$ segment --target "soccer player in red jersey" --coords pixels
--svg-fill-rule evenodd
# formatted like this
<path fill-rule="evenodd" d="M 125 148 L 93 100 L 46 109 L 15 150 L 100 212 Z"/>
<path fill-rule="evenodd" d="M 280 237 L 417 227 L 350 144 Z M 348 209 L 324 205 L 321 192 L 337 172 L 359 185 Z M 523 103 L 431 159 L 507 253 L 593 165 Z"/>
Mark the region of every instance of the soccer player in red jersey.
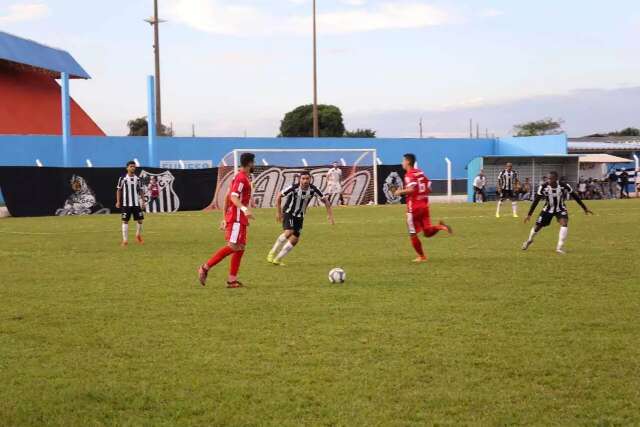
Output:
<path fill-rule="evenodd" d="M 440 231 L 446 231 L 452 235 L 452 229 L 441 220 L 438 225 L 432 225 L 430 217 L 428 196 L 431 192 L 431 182 L 425 175 L 423 171 L 415 167 L 416 161 L 416 155 L 408 153 L 403 156 L 402 166 L 405 171 L 405 179 L 404 177 L 405 189 L 395 191 L 396 196 L 406 196 L 407 212 L 407 225 L 413 247 L 418 255 L 414 262 L 423 262 L 427 261 L 421 242 L 417 234 L 423 232 L 426 237 L 433 237 Z"/>
<path fill-rule="evenodd" d="M 240 168 L 233 180 L 225 201 L 225 238 L 227 244 L 214 253 L 210 259 L 198 269 L 199 281 L 205 287 L 209 270 L 231 254 L 230 272 L 227 281 L 227 288 L 236 288 L 244 286 L 237 279 L 239 269 L 247 239 L 247 228 L 249 224 L 249 220 L 253 218 L 250 208 L 252 187 L 249 177 L 254 170 L 255 160 L 255 155 L 251 153 L 243 153 L 240 158 Z"/>

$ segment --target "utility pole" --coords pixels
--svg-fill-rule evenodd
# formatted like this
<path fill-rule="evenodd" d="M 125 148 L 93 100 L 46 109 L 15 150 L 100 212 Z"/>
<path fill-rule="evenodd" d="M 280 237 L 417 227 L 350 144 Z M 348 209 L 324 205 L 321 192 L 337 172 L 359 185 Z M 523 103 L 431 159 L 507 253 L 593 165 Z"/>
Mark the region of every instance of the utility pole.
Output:
<path fill-rule="evenodd" d="M 469 131 L 470 137 L 472 140 L 473 136 L 473 119 L 470 119 L 469 122 Z"/>
<path fill-rule="evenodd" d="M 158 0 L 154 0 L 154 12 L 153 17 L 144 20 L 154 27 L 154 43 L 153 47 L 154 49 L 155 71 L 155 88 L 156 110 L 156 127 L 158 135 L 160 135 L 162 128 L 161 103 L 160 67 L 160 57 L 159 34 L 159 24 L 166 21 L 158 19 Z"/>
<path fill-rule="evenodd" d="M 419 131 L 420 139 L 424 138 L 423 137 L 423 120 L 424 119 L 420 118 L 419 123 Z"/>
<path fill-rule="evenodd" d="M 313 137 L 315 138 L 319 137 L 319 124 L 318 109 L 317 66 L 317 37 L 316 14 L 316 0 L 313 0 L 313 113 L 312 111 L 313 119 Z"/>

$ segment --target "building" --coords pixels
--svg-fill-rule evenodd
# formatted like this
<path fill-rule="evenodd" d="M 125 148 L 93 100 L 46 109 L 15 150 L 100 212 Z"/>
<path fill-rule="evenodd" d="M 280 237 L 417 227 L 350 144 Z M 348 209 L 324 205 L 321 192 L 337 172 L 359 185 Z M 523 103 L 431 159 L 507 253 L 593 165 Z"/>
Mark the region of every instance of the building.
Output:
<path fill-rule="evenodd" d="M 61 88 L 57 81 L 63 72 L 68 74 L 70 79 L 90 79 L 89 75 L 68 52 L 54 48 L 0 31 L 0 135 L 62 135 L 61 109 L 62 111 Z M 72 135 L 104 136 L 105 134 L 90 116 L 71 98 L 70 102 L 71 120 L 71 131 Z"/>

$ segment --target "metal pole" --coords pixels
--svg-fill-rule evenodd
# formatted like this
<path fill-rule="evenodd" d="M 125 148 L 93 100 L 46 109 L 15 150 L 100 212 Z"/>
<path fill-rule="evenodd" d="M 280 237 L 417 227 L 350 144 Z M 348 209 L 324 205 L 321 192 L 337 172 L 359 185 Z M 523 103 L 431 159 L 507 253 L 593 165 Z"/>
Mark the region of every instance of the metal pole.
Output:
<path fill-rule="evenodd" d="M 470 119 L 469 122 L 469 126 L 470 138 L 473 138 L 473 119 Z"/>
<path fill-rule="evenodd" d="M 374 194 L 374 204 L 377 205 L 379 204 L 378 191 L 378 164 L 377 159 L 378 161 L 377 151 L 378 150 L 374 149 L 372 154 L 373 156 L 373 166 Z"/>
<path fill-rule="evenodd" d="M 450 159 L 446 157 L 445 156 L 445 160 L 447 168 L 447 199 L 448 203 L 451 203 L 452 199 L 452 163 Z"/>
<path fill-rule="evenodd" d="M 62 123 L 62 144 L 63 164 L 64 168 L 69 166 L 69 145 L 71 137 L 71 124 L 70 107 L 69 84 L 69 75 L 65 72 L 61 72 L 61 101 Z"/>
<path fill-rule="evenodd" d="M 318 108 L 317 77 L 317 38 L 316 15 L 316 0 L 313 0 L 313 113 L 312 111 L 313 119 L 313 137 L 319 137 L 319 125 Z"/>
<path fill-rule="evenodd" d="M 159 33 L 159 23 L 160 23 L 158 15 L 158 1 L 154 0 L 154 45 L 155 67 L 155 86 L 156 108 L 156 129 L 158 134 L 161 134 L 162 120 L 161 108 L 160 67 L 160 56 Z"/>
<path fill-rule="evenodd" d="M 155 105 L 156 107 L 154 88 L 154 80 L 155 80 L 153 76 L 148 76 L 147 88 L 148 90 L 148 156 L 149 162 L 148 166 L 152 167 L 155 165 L 154 146 L 155 141 L 156 137 L 156 128 Z"/>

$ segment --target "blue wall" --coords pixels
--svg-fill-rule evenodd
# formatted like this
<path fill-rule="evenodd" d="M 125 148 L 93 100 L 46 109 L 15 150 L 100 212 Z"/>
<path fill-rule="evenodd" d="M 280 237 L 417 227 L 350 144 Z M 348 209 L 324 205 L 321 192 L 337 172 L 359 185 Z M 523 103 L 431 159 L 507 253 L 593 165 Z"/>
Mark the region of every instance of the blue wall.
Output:
<path fill-rule="evenodd" d="M 568 153 L 567 139 L 565 134 L 560 135 L 556 135 L 529 137 L 524 138 L 520 137 L 505 137 L 497 139 L 496 147 L 496 151 L 495 155 L 512 156 L 550 155 L 563 155 Z"/>
<path fill-rule="evenodd" d="M 159 166 L 160 161 L 180 160 L 187 161 L 210 160 L 215 167 L 227 153 L 238 148 L 294 148 L 299 149 L 322 148 L 336 149 L 347 148 L 375 148 L 379 157 L 384 164 L 399 164 L 404 153 L 411 152 L 417 154 L 419 165 L 431 179 L 446 179 L 446 166 L 444 158 L 448 157 L 452 162 L 452 174 L 454 179 L 467 179 L 466 167 L 475 158 L 493 155 L 539 155 L 567 153 L 567 141 L 564 135 L 542 137 L 486 139 L 394 139 L 324 138 L 317 140 L 306 138 L 157 138 L 155 156 L 157 164 L 148 165 L 147 137 L 72 137 L 69 148 L 70 167 L 86 167 L 86 159 L 90 159 L 94 167 L 117 167 L 136 157 L 143 166 Z M 37 158 L 46 166 L 63 166 L 61 136 L 0 136 L 0 166 L 34 166 Z"/>
<path fill-rule="evenodd" d="M 176 138 L 158 138 L 156 144 L 156 161 L 171 160 L 212 160 L 216 166 L 221 158 L 235 148 L 294 148 L 298 149 L 313 148 L 374 148 L 378 150 L 378 156 L 384 164 L 399 164 L 404 153 L 413 152 L 417 155 L 420 166 L 434 179 L 444 179 L 446 175 L 445 157 L 449 157 L 452 162 L 454 179 L 466 179 L 466 166 L 473 158 L 495 154 L 497 141 L 492 139 L 373 139 L 323 138 L 319 140 L 302 138 Z M 129 160 L 136 158 L 144 165 L 148 165 L 147 137 L 73 137 L 70 144 L 70 166 L 81 167 L 86 166 L 86 159 L 90 159 L 94 167 L 105 167 L 122 166 Z M 0 141 L 0 166 L 16 165 L 35 166 L 35 159 L 39 159 L 45 166 L 62 166 L 61 137 L 53 136 L 1 136 Z"/>

